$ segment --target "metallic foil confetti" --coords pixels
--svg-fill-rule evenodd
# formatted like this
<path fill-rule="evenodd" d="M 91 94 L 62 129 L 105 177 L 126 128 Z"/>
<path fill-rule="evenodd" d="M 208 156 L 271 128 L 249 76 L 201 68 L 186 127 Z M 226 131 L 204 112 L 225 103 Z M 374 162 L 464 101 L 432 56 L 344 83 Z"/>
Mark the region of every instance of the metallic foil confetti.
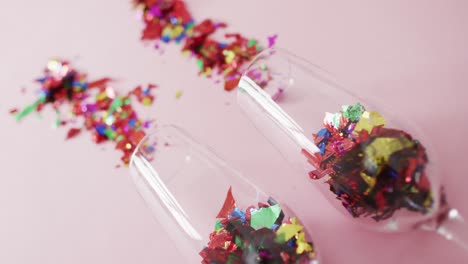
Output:
<path fill-rule="evenodd" d="M 266 204 L 261 203 L 257 206 L 250 206 L 245 209 L 238 208 L 235 201 L 231 188 L 229 188 L 225 202 L 217 217 L 214 230 L 209 237 L 210 239 L 207 245 L 200 253 L 202 259 L 202 263 L 209 264 L 234 263 L 272 263 L 276 264 L 289 263 L 309 263 L 316 258 L 316 254 L 314 246 L 311 242 L 307 240 L 304 228 L 296 217 L 286 219 L 280 205 L 270 198 Z"/>
<path fill-rule="evenodd" d="M 349 106 L 343 106 L 340 113 L 333 114 L 327 113 L 324 120 L 324 127 L 314 135 L 316 145 L 321 149 L 319 153 L 311 154 L 303 149 L 303 153 L 316 170 L 310 172 L 309 176 L 313 179 L 319 179 L 326 176 L 330 189 L 342 203 L 353 217 L 371 217 L 377 221 L 388 219 L 398 210 L 404 208 L 411 211 L 423 214 L 430 212 L 433 204 L 433 200 L 430 183 L 425 171 L 428 160 L 425 149 L 420 142 L 414 139 L 404 131 L 385 127 L 386 123 L 383 117 L 377 112 L 367 111 L 360 103 Z"/>
<path fill-rule="evenodd" d="M 88 80 L 87 75 L 74 69 L 71 64 L 66 61 L 52 59 L 48 63 L 43 76 L 36 81 L 41 85 L 38 99 L 33 103 L 14 113 L 16 119 L 20 121 L 33 112 L 40 112 L 47 106 L 53 108 L 57 114 L 56 126 L 65 126 L 69 123 L 81 122 L 82 126 L 70 128 L 67 133 L 66 139 L 71 139 L 81 134 L 83 130 L 90 131 L 93 141 L 97 144 L 109 141 L 115 143 L 117 149 L 122 152 L 121 160 L 126 166 L 129 162 L 130 157 L 135 147 L 146 134 L 145 129 L 149 127 L 149 122 L 139 118 L 134 108 L 134 100 L 146 106 L 151 105 L 155 99 L 152 90 L 157 87 L 151 84 L 145 87 L 138 86 L 125 95 L 119 95 L 109 84 L 112 79 L 106 78 L 93 81 Z M 65 119 L 61 118 L 61 112 L 64 108 L 71 117 Z"/>
<path fill-rule="evenodd" d="M 224 40 L 218 40 L 214 38 L 214 34 L 220 30 L 227 27 L 226 23 L 215 22 L 210 19 L 196 22 L 189 11 L 185 1 L 181 0 L 134 0 L 134 5 L 141 13 L 141 18 L 145 26 L 143 30 L 141 38 L 146 41 L 159 41 L 167 43 L 183 43 L 182 53 L 194 57 L 199 70 L 200 75 L 210 77 L 214 73 L 223 77 L 224 81 L 224 89 L 229 91 L 235 88 L 240 80 L 241 74 L 245 69 L 241 68 L 263 49 L 256 39 L 247 38 L 238 33 L 228 33 L 224 34 Z M 274 35 L 268 38 L 268 47 L 274 46 L 278 35 Z M 159 48 L 159 43 L 155 45 Z"/>

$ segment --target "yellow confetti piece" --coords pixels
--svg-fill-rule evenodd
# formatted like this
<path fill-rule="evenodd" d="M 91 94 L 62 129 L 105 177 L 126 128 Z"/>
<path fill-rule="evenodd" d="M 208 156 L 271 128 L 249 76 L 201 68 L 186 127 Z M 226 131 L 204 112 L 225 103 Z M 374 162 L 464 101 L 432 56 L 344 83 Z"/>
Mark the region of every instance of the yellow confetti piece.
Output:
<path fill-rule="evenodd" d="M 296 224 L 297 226 L 298 222 L 298 218 L 296 217 L 292 217 L 290 220 L 292 224 Z"/>
<path fill-rule="evenodd" d="M 180 25 L 176 26 L 173 29 L 171 36 L 172 38 L 176 38 L 184 32 L 184 28 Z"/>
<path fill-rule="evenodd" d="M 372 141 L 372 143 L 365 147 L 364 152 L 365 156 L 364 163 L 366 167 L 375 170 L 372 174 L 379 174 L 382 168 L 382 165 L 387 163 L 391 155 L 396 152 L 406 148 L 412 147 L 415 143 L 409 139 L 405 137 L 391 138 L 381 138 L 377 138 Z"/>
<path fill-rule="evenodd" d="M 289 224 L 282 224 L 278 230 L 277 233 L 276 241 L 280 243 L 283 243 L 289 240 L 293 237 L 297 235 L 296 234 L 304 228 L 303 226 L 296 224 L 293 223 Z"/>
<path fill-rule="evenodd" d="M 304 232 L 300 232 L 296 237 L 297 241 L 296 240 L 297 246 L 296 253 L 299 254 L 301 254 L 305 252 L 311 252 L 312 250 L 312 246 L 306 241 Z"/>
<path fill-rule="evenodd" d="M 430 208 L 433 206 L 431 206 L 433 202 L 432 192 L 429 192 L 429 194 L 425 200 L 424 203 L 424 207 L 426 208 Z"/>
<path fill-rule="evenodd" d="M 405 148 L 413 147 L 414 142 L 409 139 L 405 137 L 391 138 L 387 138 L 381 137 L 383 138 L 377 138 L 372 141 L 372 143 L 367 146 L 364 151 L 366 158 L 373 157 L 373 158 L 382 162 L 387 162 L 390 155 Z"/>
<path fill-rule="evenodd" d="M 367 183 L 369 187 L 369 191 L 375 186 L 376 182 L 376 178 L 375 178 L 371 176 L 370 176 L 363 172 L 361 172 L 361 176 L 363 180 Z"/>
<path fill-rule="evenodd" d="M 231 68 L 227 68 L 223 71 L 223 75 L 227 75 L 229 73 L 234 69 Z"/>
<path fill-rule="evenodd" d="M 183 95 L 183 91 L 182 90 L 178 90 L 177 92 L 176 90 L 176 96 L 175 94 L 176 99 L 181 99 L 179 98 Z"/>
<path fill-rule="evenodd" d="M 101 92 L 103 93 L 100 93 L 96 96 L 96 100 L 99 101 L 104 99 L 107 98 L 107 94 L 105 92 Z"/>
<path fill-rule="evenodd" d="M 228 64 L 232 63 L 232 62 L 235 57 L 235 53 L 233 51 L 229 50 L 225 50 L 224 49 L 223 54 L 225 57 L 225 62 Z"/>
<path fill-rule="evenodd" d="M 354 130 L 353 132 L 355 133 L 360 131 L 363 130 L 370 132 L 372 131 L 373 127 L 386 125 L 385 124 L 385 119 L 377 112 L 373 112 L 365 111 L 356 125 Z"/>
<path fill-rule="evenodd" d="M 151 99 L 147 97 L 146 97 L 142 99 L 142 104 L 146 106 L 150 106 L 152 103 Z"/>
<path fill-rule="evenodd" d="M 212 72 L 212 71 L 211 67 L 207 67 L 204 73 L 206 76 L 210 76 Z"/>
<path fill-rule="evenodd" d="M 162 36 L 172 36 L 172 27 L 168 26 L 167 26 L 163 29 L 162 33 Z"/>

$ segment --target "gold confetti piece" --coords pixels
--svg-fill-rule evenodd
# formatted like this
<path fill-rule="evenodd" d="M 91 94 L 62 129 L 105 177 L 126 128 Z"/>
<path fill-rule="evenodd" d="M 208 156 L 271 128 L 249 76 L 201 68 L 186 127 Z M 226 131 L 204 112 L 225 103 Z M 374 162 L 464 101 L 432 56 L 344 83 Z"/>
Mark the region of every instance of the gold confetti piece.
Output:
<path fill-rule="evenodd" d="M 367 183 L 369 187 L 369 191 L 375 186 L 376 182 L 376 178 L 375 178 L 371 176 L 370 176 L 363 172 L 361 172 L 361 176 L 363 180 Z"/>
<path fill-rule="evenodd" d="M 300 231 L 304 228 L 303 226 L 299 225 L 296 223 L 293 223 L 289 224 L 282 224 L 278 230 L 277 233 L 276 241 L 280 243 L 283 243 L 289 240 L 293 237 Z"/>
<path fill-rule="evenodd" d="M 180 99 L 183 94 L 183 91 L 182 90 L 178 90 L 178 92 L 177 90 L 175 95 L 176 99 Z"/>
<path fill-rule="evenodd" d="M 354 132 L 354 133 L 359 132 L 362 130 L 367 130 L 365 131 L 371 132 L 373 128 L 377 126 L 381 126 L 385 125 L 385 120 L 378 112 L 370 111 L 372 112 L 366 111 L 362 114 L 362 115 L 355 127 Z"/>
<path fill-rule="evenodd" d="M 301 254 L 305 252 L 311 252 L 312 250 L 312 246 L 306 241 L 304 232 L 299 232 L 296 237 L 297 241 L 296 242 L 298 246 L 297 247 L 296 252 L 297 254 Z"/>

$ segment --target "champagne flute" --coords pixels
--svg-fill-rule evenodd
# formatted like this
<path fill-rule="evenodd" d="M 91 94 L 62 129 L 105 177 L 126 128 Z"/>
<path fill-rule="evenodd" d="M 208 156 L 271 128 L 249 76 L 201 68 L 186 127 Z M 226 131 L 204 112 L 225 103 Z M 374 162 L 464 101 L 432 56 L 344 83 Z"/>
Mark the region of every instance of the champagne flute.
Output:
<path fill-rule="evenodd" d="M 149 207 L 158 223 L 162 225 L 178 249 L 180 254 L 173 261 L 177 263 L 225 263 L 229 260 L 233 263 L 262 263 L 267 260 L 271 263 L 319 263 L 316 246 L 310 242 L 309 228 L 304 226 L 287 205 L 279 203 L 245 178 L 210 150 L 197 142 L 181 129 L 174 126 L 160 126 L 154 133 L 147 136 L 139 143 L 132 157 L 130 164 L 133 179 L 139 191 Z"/>
<path fill-rule="evenodd" d="M 332 205 L 356 223 L 367 228 L 383 232 L 402 232 L 417 229 L 434 231 L 468 251 L 468 230 L 458 210 L 448 205 L 440 182 L 441 171 L 431 143 L 412 121 L 394 118 L 386 108 L 359 97 L 336 82 L 327 71 L 292 53 L 281 49 L 271 48 L 264 51 L 255 58 L 243 75 L 238 85 L 238 103 L 243 111 L 258 129 L 296 170 L 302 171 L 305 179 L 310 178 Z"/>

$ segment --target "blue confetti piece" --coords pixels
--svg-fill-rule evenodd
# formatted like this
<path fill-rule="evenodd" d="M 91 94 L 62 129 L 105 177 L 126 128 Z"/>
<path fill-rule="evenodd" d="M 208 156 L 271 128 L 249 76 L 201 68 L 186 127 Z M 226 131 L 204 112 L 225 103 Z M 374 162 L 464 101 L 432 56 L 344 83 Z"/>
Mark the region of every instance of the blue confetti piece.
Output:
<path fill-rule="evenodd" d="M 183 33 L 181 34 L 175 39 L 176 43 L 180 43 L 186 36 L 186 35 L 187 34 Z"/>
<path fill-rule="evenodd" d="M 220 49 L 227 47 L 228 45 L 228 43 L 220 43 L 218 44 L 219 48 L 222 48 Z"/>
<path fill-rule="evenodd" d="M 296 240 L 294 237 L 288 241 L 287 245 L 290 249 L 291 248 L 296 246 Z"/>
<path fill-rule="evenodd" d="M 36 79 L 36 81 L 41 83 L 46 82 L 44 81 L 48 78 L 47 77 L 44 77 Z"/>
<path fill-rule="evenodd" d="M 161 38 L 161 42 L 162 41 L 166 43 L 169 43 L 171 39 L 172 38 L 168 35 L 163 35 L 165 36 L 161 36 L 160 40 Z"/>
<path fill-rule="evenodd" d="M 128 122 L 129 126 L 132 127 L 136 124 L 137 120 L 135 119 L 130 119 Z"/>
<path fill-rule="evenodd" d="M 235 217 L 240 218 L 243 223 L 246 221 L 245 213 L 239 209 L 237 208 L 235 208 L 231 214 L 230 217 Z"/>
<path fill-rule="evenodd" d="M 178 24 L 178 19 L 175 17 L 170 17 L 170 22 L 175 25 Z"/>
<path fill-rule="evenodd" d="M 398 173 L 397 172 L 393 170 L 389 170 L 390 176 L 395 179 L 396 178 L 398 177 Z"/>
<path fill-rule="evenodd" d="M 326 146 L 324 142 L 322 142 L 318 144 L 318 148 L 320 149 L 320 154 L 323 155 L 325 154 L 325 148 Z"/>
<path fill-rule="evenodd" d="M 97 125 L 95 128 L 95 129 L 99 134 L 104 136 L 105 135 L 106 127 L 105 125 Z"/>
<path fill-rule="evenodd" d="M 152 153 L 155 149 L 155 147 L 150 145 L 151 146 L 147 146 L 146 149 L 148 152 Z"/>
<path fill-rule="evenodd" d="M 83 90 L 87 89 L 88 85 L 88 83 L 86 82 L 82 82 L 76 81 L 71 84 L 75 87 L 79 87 L 80 88 Z"/>
<path fill-rule="evenodd" d="M 326 128 L 322 128 L 322 129 L 318 131 L 317 136 L 320 137 L 324 137 L 324 139 L 327 139 L 330 135 L 330 134 Z"/>

